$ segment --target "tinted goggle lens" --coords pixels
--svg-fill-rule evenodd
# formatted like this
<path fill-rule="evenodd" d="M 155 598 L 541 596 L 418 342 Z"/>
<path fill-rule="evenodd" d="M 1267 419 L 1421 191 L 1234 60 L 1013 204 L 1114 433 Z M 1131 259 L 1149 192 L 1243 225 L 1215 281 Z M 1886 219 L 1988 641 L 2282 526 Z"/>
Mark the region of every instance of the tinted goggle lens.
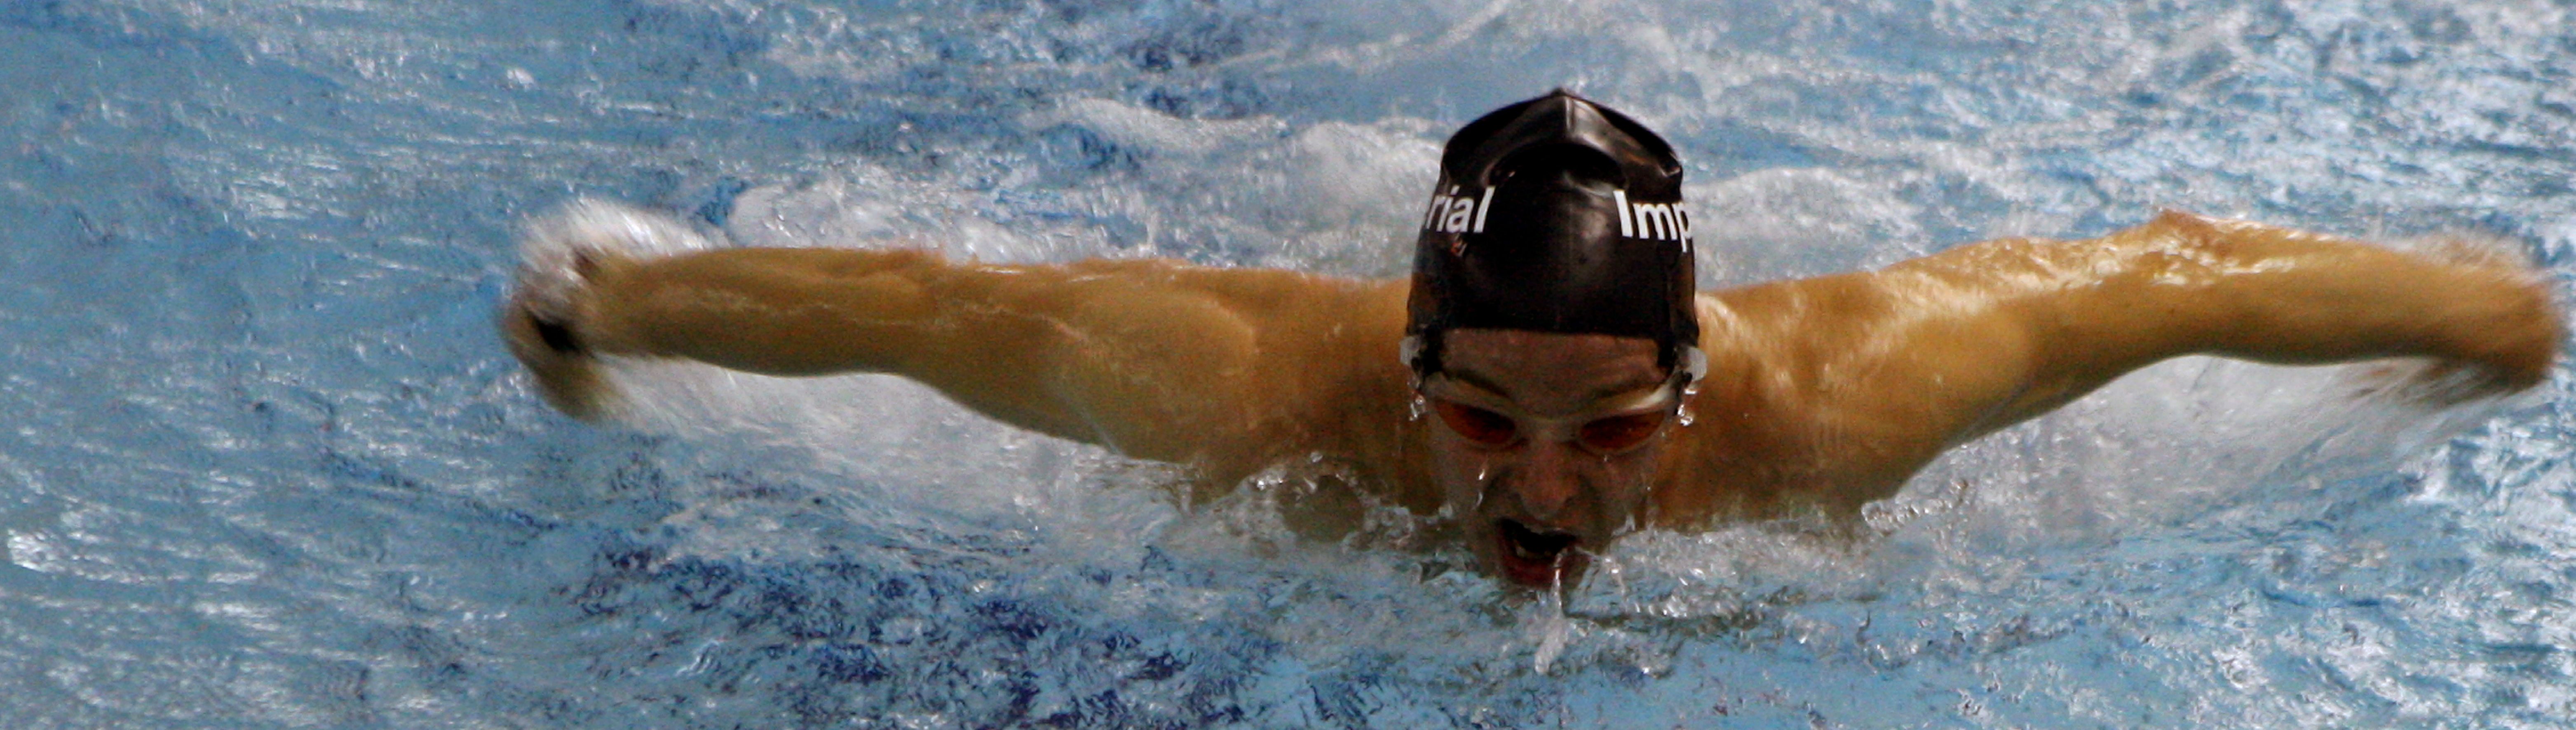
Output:
<path fill-rule="evenodd" d="M 1664 408 L 1647 412 L 1609 416 L 1585 421 L 1574 430 L 1574 441 L 1587 449 L 1602 453 L 1622 452 L 1639 446 L 1659 432 L 1670 414 Z M 1431 401 L 1433 409 L 1449 429 L 1470 442 L 1489 447 L 1507 446 L 1520 440 L 1525 431 L 1514 418 L 1496 411 L 1434 397 Z"/>
<path fill-rule="evenodd" d="M 1657 410 L 1653 412 L 1606 417 L 1584 423 L 1577 431 L 1576 441 L 1584 446 L 1598 452 L 1607 453 L 1621 452 L 1640 445 L 1660 431 L 1669 416 L 1667 411 Z"/>
<path fill-rule="evenodd" d="M 1487 446 L 1502 446 L 1511 444 L 1519 438 L 1518 425 L 1509 417 L 1495 411 L 1466 405 L 1443 399 L 1432 399 L 1433 409 L 1451 430 L 1468 441 Z"/>

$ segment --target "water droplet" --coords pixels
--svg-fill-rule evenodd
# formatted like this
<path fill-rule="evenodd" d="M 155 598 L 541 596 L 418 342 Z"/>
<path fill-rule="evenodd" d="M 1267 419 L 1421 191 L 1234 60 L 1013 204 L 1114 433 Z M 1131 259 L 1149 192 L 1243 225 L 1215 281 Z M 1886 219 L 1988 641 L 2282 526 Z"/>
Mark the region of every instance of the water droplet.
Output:
<path fill-rule="evenodd" d="M 1551 590 L 1545 599 L 1543 607 L 1537 609 L 1536 615 L 1527 620 L 1534 625 L 1529 628 L 1538 635 L 1538 644 L 1533 656 L 1533 669 L 1542 674 L 1547 673 L 1555 660 L 1561 656 L 1571 637 L 1571 623 L 1564 614 L 1561 580 L 1556 590 Z"/>
<path fill-rule="evenodd" d="M 1678 425 L 1685 427 L 1692 426 L 1696 419 L 1695 411 L 1689 404 L 1685 403 L 1678 409 L 1677 416 Z"/>
<path fill-rule="evenodd" d="M 1427 399 L 1419 394 L 1415 394 L 1409 403 L 1408 421 L 1419 421 L 1425 416 L 1429 409 Z"/>
<path fill-rule="evenodd" d="M 1561 657 L 1571 637 L 1571 623 L 1566 614 L 1566 590 L 1563 565 L 1567 555 L 1559 553 L 1551 571 L 1550 586 L 1534 617 L 1539 640 L 1533 658 L 1533 669 L 1542 674 L 1547 673 L 1555 660 Z"/>

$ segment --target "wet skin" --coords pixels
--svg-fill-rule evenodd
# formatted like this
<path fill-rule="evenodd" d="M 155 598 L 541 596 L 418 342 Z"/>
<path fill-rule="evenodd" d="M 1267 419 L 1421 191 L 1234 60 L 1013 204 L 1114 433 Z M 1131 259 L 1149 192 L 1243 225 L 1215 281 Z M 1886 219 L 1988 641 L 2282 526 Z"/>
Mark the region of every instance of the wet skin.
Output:
<path fill-rule="evenodd" d="M 1499 444 L 1479 442 L 1446 423 L 1449 414 L 1439 414 L 1429 436 L 1429 461 L 1449 512 L 1459 516 L 1466 542 L 1487 571 L 1528 587 L 1578 584 L 1594 552 L 1605 549 L 1618 534 L 1636 527 L 1674 419 L 1669 403 L 1634 406 L 1674 386 L 1653 341 L 1638 338 L 1500 330 L 1458 330 L 1445 333 L 1443 387 L 1434 394 L 1454 395 L 1484 418 L 1523 418 L 1512 440 Z M 1588 447 L 1577 434 L 1529 428 L 1530 417 L 1571 424 L 1632 421 L 1653 431 L 1633 445 L 1611 452 Z"/>
<path fill-rule="evenodd" d="M 1664 420 L 1630 449 L 1588 448 L 1582 425 L 1631 415 L 1664 379 L 1650 343 L 1601 336 L 1465 330 L 1446 333 L 1445 372 L 1422 389 L 1491 413 L 1491 419 L 1408 418 L 1418 390 L 1396 354 L 1406 323 L 1407 282 L 1129 260 L 1043 265 L 960 264 L 918 251 L 729 248 L 648 259 L 627 254 L 641 211 L 619 209 L 536 229 L 536 241 L 587 251 L 573 273 L 526 270 L 499 324 L 548 401 L 585 419 L 614 414 L 618 399 L 597 374 L 597 354 L 681 358 L 773 376 L 883 371 L 927 383 L 970 409 L 1021 427 L 1195 470 L 1200 497 L 1221 493 L 1274 463 L 1320 455 L 1349 463 L 1378 498 L 1421 515 L 1459 516 L 1469 546 L 1497 576 L 1540 587 L 1562 561 L 1569 586 L 1628 524 L 1689 531 L 1731 521 L 1819 516 L 1848 523 L 1946 449 L 2048 411 L 2141 366 L 2179 355 L 2210 354 L 2290 365 L 2404 356 L 2435 358 L 2427 379 L 2466 369 L 2472 388 L 2424 394 L 2449 400 L 2530 388 L 2552 373 L 2565 327 L 2545 282 L 2517 255 L 2461 243 L 2412 253 L 2281 228 L 2169 212 L 2141 226 L 2086 240 L 2004 239 L 1963 246 L 1875 271 L 1763 283 L 1699 295 L 1701 342 L 1710 368 L 1687 406 L 1703 417 L 1688 427 Z M 1467 438 L 1504 425 L 1546 438 Z"/>

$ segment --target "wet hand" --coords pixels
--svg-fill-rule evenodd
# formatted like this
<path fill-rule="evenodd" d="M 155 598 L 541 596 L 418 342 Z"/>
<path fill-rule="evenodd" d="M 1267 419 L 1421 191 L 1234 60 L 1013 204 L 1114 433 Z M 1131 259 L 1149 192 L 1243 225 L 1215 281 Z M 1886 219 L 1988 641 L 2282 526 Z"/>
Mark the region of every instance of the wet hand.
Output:
<path fill-rule="evenodd" d="M 2400 400 L 2443 405 L 2520 391 L 2545 383 L 2554 367 L 2565 336 L 2565 315 L 2529 262 L 2505 241 L 2457 235 L 2416 242 L 2411 248 L 2418 254 L 2467 271 L 2474 285 L 2460 286 L 2438 311 L 2426 313 L 2445 323 L 2435 349 L 2439 358 L 2425 362 L 2374 365 L 2359 373 L 2364 384 L 2355 395 L 2392 397 Z"/>
<path fill-rule="evenodd" d="M 524 270 L 517 290 L 505 306 L 498 323 L 511 352 L 535 378 L 540 395 L 553 407 L 582 420 L 598 420 L 606 415 L 613 394 L 603 375 L 596 355 L 582 345 L 573 321 L 571 307 L 549 305 L 539 293 L 544 288 L 531 285 Z"/>
<path fill-rule="evenodd" d="M 2455 322 L 2445 348 L 2450 356 L 2418 376 L 2417 380 L 2458 380 L 2471 396 L 2496 395 L 2530 388 L 2547 381 L 2565 336 L 2564 314 L 2549 292 L 2544 279 L 2532 268 L 2528 260 L 2503 242 L 2460 236 L 2433 239 L 2422 251 L 2430 257 L 2474 271 L 2485 283 L 2471 291 L 2461 291 L 2446 316 Z"/>

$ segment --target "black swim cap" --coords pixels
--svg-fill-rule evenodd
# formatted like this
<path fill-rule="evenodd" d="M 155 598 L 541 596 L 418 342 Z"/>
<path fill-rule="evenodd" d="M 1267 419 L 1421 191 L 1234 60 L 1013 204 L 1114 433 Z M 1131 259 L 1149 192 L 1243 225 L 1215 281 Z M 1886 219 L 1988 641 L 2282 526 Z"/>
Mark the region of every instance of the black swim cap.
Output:
<path fill-rule="evenodd" d="M 1545 96 L 1498 109 L 1460 129 L 1445 146 L 1439 179 L 1419 233 L 1403 358 L 1419 377 L 1441 370 L 1441 333 L 1458 327 L 1617 335 L 1652 339 L 1661 346 L 1663 367 L 1700 369 L 1690 220 L 1681 207 L 1682 169 L 1668 144 L 1641 124 L 1560 88 Z"/>

